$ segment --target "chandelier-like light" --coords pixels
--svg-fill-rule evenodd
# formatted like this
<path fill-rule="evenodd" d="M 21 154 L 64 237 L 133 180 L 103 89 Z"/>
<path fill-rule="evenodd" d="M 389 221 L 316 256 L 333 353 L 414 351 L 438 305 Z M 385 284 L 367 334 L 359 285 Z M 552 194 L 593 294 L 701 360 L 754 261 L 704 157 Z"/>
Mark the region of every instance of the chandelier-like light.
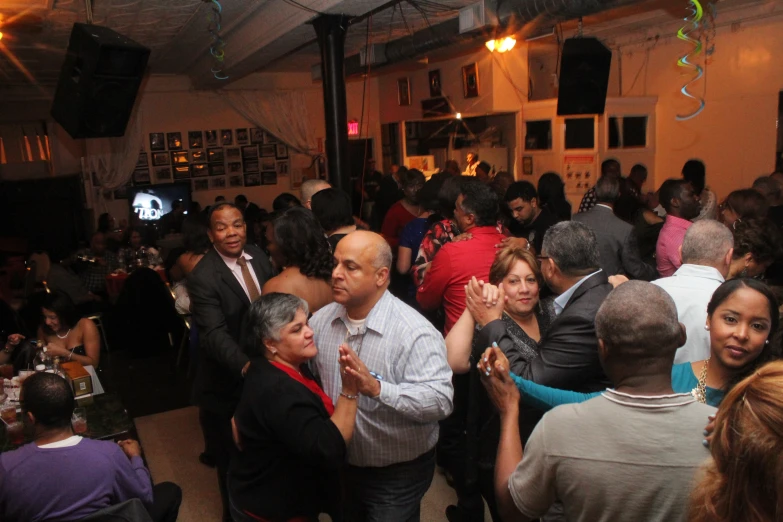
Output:
<path fill-rule="evenodd" d="M 492 52 L 496 51 L 500 53 L 504 53 L 513 49 L 516 43 L 516 39 L 512 37 L 504 37 L 506 38 L 495 39 L 487 41 L 485 44 L 489 51 Z"/>

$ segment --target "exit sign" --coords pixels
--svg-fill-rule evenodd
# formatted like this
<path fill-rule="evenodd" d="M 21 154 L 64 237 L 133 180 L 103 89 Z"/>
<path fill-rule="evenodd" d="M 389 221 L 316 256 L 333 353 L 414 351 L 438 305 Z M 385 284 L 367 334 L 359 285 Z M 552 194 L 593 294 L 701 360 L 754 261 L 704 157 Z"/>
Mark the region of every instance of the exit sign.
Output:
<path fill-rule="evenodd" d="M 360 132 L 359 131 L 359 122 L 356 120 L 351 120 L 349 121 L 348 122 L 348 135 L 351 136 L 359 136 Z"/>

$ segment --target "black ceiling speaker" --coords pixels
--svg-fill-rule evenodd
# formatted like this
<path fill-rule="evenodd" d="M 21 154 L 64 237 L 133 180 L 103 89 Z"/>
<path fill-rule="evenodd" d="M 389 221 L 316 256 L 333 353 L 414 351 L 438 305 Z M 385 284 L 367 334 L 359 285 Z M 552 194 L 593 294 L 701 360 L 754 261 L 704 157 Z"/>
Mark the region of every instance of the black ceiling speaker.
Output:
<path fill-rule="evenodd" d="M 600 114 L 604 114 L 612 54 L 597 38 L 579 37 L 565 40 L 562 52 L 559 85 L 557 115 Z"/>
<path fill-rule="evenodd" d="M 118 137 L 123 136 L 146 68 L 150 50 L 106 27 L 76 23 L 72 30 L 66 56 L 60 75 L 51 111 L 52 117 L 74 138 Z"/>

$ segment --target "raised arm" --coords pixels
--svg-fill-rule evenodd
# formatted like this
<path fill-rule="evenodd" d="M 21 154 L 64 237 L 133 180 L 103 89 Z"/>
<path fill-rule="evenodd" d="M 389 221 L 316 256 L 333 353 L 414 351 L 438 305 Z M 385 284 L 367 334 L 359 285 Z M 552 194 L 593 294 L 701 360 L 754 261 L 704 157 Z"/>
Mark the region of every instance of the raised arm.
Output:
<path fill-rule="evenodd" d="M 469 310 L 466 308 L 445 339 L 448 363 L 452 370 L 456 374 L 464 374 L 469 372 L 470 368 L 470 358 L 472 350 L 472 343 L 475 327 L 475 322 Z"/>

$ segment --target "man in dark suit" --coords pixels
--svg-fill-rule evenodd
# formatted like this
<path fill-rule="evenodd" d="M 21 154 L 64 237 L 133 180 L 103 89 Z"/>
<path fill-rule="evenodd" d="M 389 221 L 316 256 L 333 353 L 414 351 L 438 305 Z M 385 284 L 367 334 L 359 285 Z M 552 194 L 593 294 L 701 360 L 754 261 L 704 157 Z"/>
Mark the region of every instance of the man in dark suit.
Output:
<path fill-rule="evenodd" d="M 591 392 L 605 389 L 609 384 L 598 358 L 598 343 L 595 330 L 594 319 L 599 307 L 612 289 L 605 274 L 600 268 L 598 243 L 594 232 L 584 224 L 573 221 L 565 221 L 552 226 L 545 235 L 540 258 L 542 275 L 548 285 L 558 297 L 553 301 L 556 317 L 539 343 L 540 355 L 531 361 L 510 358 L 511 370 L 524 378 L 546 386 L 582 392 Z M 513 340 L 506 332 L 502 319 L 486 325 L 480 332 L 478 346 L 491 346 L 495 341 L 508 356 L 515 352 Z"/>
<path fill-rule="evenodd" d="M 599 179 L 595 186 L 596 204 L 592 209 L 574 215 L 572 219 L 585 224 L 591 228 L 596 234 L 600 256 L 600 266 L 607 277 L 619 274 L 624 274 L 630 279 L 637 279 L 649 281 L 657 278 L 657 272 L 654 267 L 642 261 L 634 229 L 632 225 L 617 217 L 613 212 L 613 206 L 619 197 L 620 189 L 620 181 L 613 177 L 604 176 Z"/>
<path fill-rule="evenodd" d="M 245 347 L 252 340 L 247 321 L 246 313 L 252 300 L 259 296 L 264 283 L 273 275 L 273 269 L 263 252 L 255 246 L 246 245 L 246 227 L 241 210 L 231 203 L 219 203 L 210 210 L 208 235 L 214 247 L 201 260 L 188 278 L 188 288 L 191 300 L 193 317 L 199 333 L 199 361 L 194 387 L 195 400 L 200 409 L 200 416 L 206 444 L 214 450 L 225 520 L 230 520 L 226 484 L 226 476 L 231 456 L 234 450 L 231 426 L 231 419 L 241 394 L 243 378 L 250 363 Z"/>

